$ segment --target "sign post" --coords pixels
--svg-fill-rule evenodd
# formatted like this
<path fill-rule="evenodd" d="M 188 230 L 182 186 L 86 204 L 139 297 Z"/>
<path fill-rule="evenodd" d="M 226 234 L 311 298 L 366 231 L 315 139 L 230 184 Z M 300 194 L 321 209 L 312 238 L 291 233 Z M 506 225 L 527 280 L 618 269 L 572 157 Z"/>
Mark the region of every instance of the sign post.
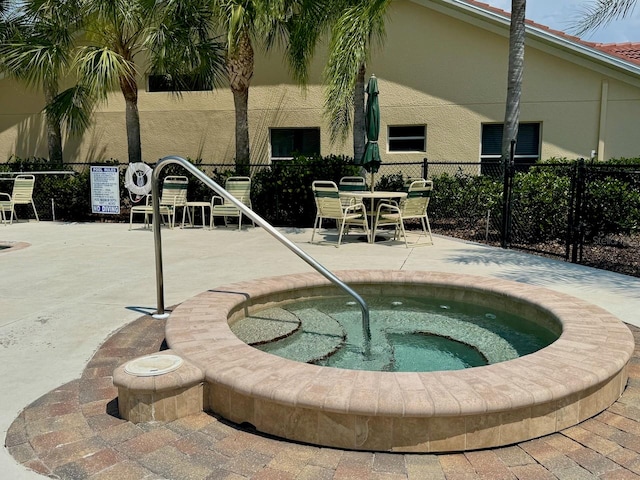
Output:
<path fill-rule="evenodd" d="M 118 166 L 91 166 L 90 176 L 92 213 L 111 214 L 120 214 L 119 171 Z"/>

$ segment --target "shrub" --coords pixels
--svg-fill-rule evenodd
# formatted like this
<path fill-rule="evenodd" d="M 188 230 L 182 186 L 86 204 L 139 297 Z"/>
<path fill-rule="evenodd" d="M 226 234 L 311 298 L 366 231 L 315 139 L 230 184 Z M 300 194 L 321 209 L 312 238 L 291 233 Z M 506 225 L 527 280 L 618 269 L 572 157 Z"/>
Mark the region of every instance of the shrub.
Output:
<path fill-rule="evenodd" d="M 40 218 L 44 220 L 52 219 L 54 212 L 56 220 L 83 221 L 98 217 L 91 213 L 90 182 L 90 174 L 88 165 L 74 175 L 36 175 L 36 181 L 33 196 Z M 35 157 L 24 159 L 13 157 L 3 166 L 3 171 L 10 171 L 26 173 L 40 171 L 70 171 L 67 165 L 60 163 L 53 163 L 46 159 Z M 113 160 L 99 163 L 103 165 L 117 165 L 117 161 Z M 28 212 L 30 207 L 24 207 L 20 210 Z M 55 204 L 55 210 L 51 206 Z"/>
<path fill-rule="evenodd" d="M 518 173 L 514 176 L 512 203 L 512 228 L 519 230 L 513 233 L 526 243 L 536 243 L 549 240 L 562 239 L 566 238 L 569 207 L 569 202 L 571 179 L 567 175 L 568 171 L 566 166 L 557 168 L 533 167 L 526 173 Z"/>
<path fill-rule="evenodd" d="M 359 167 L 354 164 L 350 157 L 331 155 L 326 157 L 317 156 L 309 157 L 299 156 L 290 161 L 278 161 L 254 175 L 253 180 L 253 206 L 255 211 L 273 225 L 285 226 L 311 227 L 315 216 L 315 204 L 311 187 L 313 180 L 330 180 L 338 183 L 342 176 L 358 175 Z"/>
<path fill-rule="evenodd" d="M 484 175 L 473 175 L 459 171 L 453 175 L 446 173 L 433 177 L 434 187 L 429 208 L 430 217 L 436 222 L 445 219 L 456 219 L 456 222 L 463 223 L 467 226 L 475 225 L 486 218 L 488 210 L 492 216 L 501 215 L 502 179 Z"/>
<path fill-rule="evenodd" d="M 583 216 L 583 220 L 585 240 L 591 241 L 598 237 L 610 234 L 634 234 L 640 230 L 640 191 L 635 183 L 635 187 L 628 181 L 623 178 L 618 178 L 612 175 L 608 175 L 588 181 L 586 188 L 586 198 Z"/>

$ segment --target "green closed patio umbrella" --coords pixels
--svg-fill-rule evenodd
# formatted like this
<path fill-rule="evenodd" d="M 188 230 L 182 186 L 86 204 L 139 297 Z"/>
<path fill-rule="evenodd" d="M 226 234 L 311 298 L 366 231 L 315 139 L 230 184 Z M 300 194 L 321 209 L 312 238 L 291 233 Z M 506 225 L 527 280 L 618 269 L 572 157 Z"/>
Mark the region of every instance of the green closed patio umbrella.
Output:
<path fill-rule="evenodd" d="M 371 172 L 371 191 L 374 191 L 374 175 L 379 169 L 382 162 L 379 149 L 378 142 L 380 127 L 380 113 L 378 97 L 379 92 L 376 75 L 371 75 L 366 88 L 367 98 L 366 104 L 365 123 L 367 140 L 364 153 L 360 163 L 366 171 Z"/>

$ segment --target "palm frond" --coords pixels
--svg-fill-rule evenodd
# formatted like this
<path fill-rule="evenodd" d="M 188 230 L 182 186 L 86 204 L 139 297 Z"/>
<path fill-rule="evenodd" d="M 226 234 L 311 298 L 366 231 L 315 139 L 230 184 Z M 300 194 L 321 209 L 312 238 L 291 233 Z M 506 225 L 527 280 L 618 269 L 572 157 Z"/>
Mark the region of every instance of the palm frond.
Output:
<path fill-rule="evenodd" d="M 63 126 L 68 133 L 72 135 L 81 135 L 89 127 L 96 100 L 88 88 L 81 85 L 77 85 L 58 94 L 45 108 L 46 115 L 57 123 Z"/>
<path fill-rule="evenodd" d="M 23 82 L 31 88 L 38 88 L 47 83 L 56 82 L 58 77 L 61 73 L 61 68 L 69 64 L 68 51 L 53 43 L 43 44 L 34 44 L 28 42 L 24 43 L 5 43 L 0 46 L 0 56 L 3 60 L 1 66 L 6 73 Z"/>
<path fill-rule="evenodd" d="M 225 65 L 226 45 L 222 38 L 215 35 L 216 24 L 214 15 L 206 0 L 184 2 L 171 0 L 165 4 L 157 28 L 150 29 L 144 43 L 151 54 L 150 70 L 154 73 L 168 75 L 174 80 L 172 84 L 176 89 L 176 94 L 186 81 L 204 85 L 218 86 L 222 85 L 226 75 Z"/>
<path fill-rule="evenodd" d="M 101 99 L 105 99 L 109 91 L 114 88 L 122 82 L 128 82 L 135 81 L 136 72 L 135 65 L 116 52 L 106 47 L 86 46 L 81 49 L 79 54 L 75 60 L 75 65 L 79 73 L 81 81 L 94 97 Z"/>
<path fill-rule="evenodd" d="M 636 4 L 636 0 L 597 0 L 590 2 L 582 8 L 578 20 L 574 22 L 570 25 L 570 30 L 577 35 L 580 36 L 599 27 L 604 26 L 615 20 L 618 20 L 631 15 Z"/>
<path fill-rule="evenodd" d="M 298 4 L 298 9 L 285 23 L 286 33 L 286 52 L 290 71 L 295 80 L 305 85 L 308 80 L 308 68 L 320 38 L 326 34 L 332 18 L 331 8 L 336 2 L 312 0 L 303 0 Z"/>
<path fill-rule="evenodd" d="M 361 66 L 367 63 L 372 48 L 382 42 L 385 31 L 384 24 L 390 0 L 360 0 L 350 3 L 344 8 L 333 27 L 329 48 L 329 58 L 323 74 L 326 83 L 325 96 L 325 113 L 328 117 L 330 122 L 330 134 L 332 142 L 341 139 L 345 139 L 351 124 L 353 104 L 353 97 L 358 72 Z"/>

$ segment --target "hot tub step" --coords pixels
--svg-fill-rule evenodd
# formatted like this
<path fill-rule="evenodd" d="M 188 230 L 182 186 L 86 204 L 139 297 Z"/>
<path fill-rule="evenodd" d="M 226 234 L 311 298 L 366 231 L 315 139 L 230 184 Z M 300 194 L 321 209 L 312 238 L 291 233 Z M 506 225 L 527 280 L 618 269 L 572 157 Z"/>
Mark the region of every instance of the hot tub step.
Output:
<path fill-rule="evenodd" d="M 345 338 L 345 333 L 340 324 L 332 317 L 315 309 L 300 309 L 289 313 L 294 314 L 302 323 L 302 328 L 289 337 L 278 341 L 263 345 L 260 349 L 269 353 L 307 363 L 318 361 L 329 356 L 342 346 Z"/>
<path fill-rule="evenodd" d="M 249 317 L 239 320 L 231 326 L 231 330 L 246 343 L 253 346 L 260 345 L 276 341 L 287 337 L 296 332 L 300 327 L 300 320 L 296 315 L 282 308 L 277 307 L 263 310 Z"/>

